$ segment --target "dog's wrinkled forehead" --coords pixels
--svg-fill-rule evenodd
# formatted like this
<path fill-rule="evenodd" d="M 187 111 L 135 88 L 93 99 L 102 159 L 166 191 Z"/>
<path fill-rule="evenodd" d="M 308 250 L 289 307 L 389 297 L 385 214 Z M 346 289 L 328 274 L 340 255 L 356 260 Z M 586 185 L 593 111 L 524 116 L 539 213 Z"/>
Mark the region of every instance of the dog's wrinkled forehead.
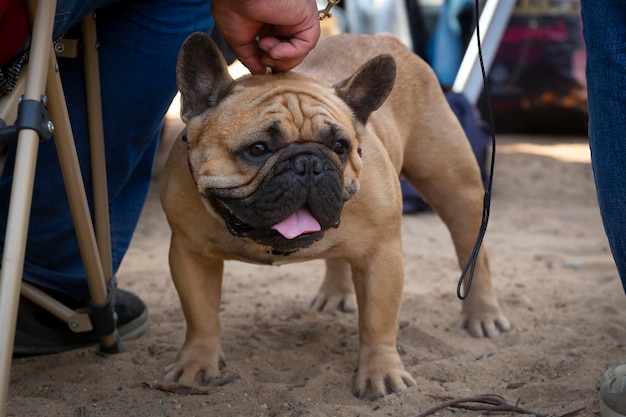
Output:
<path fill-rule="evenodd" d="M 337 96 L 334 89 L 327 87 L 302 79 L 296 74 L 286 74 L 282 77 L 268 76 L 266 82 L 259 83 L 258 80 L 244 79 L 236 83 L 230 94 L 221 104 L 222 110 L 232 114 L 232 118 L 237 118 L 237 114 L 245 114 L 249 122 L 263 124 L 269 120 L 280 121 L 280 127 L 274 124 L 274 128 L 283 129 L 283 134 L 288 134 L 293 138 L 299 137 L 305 140 L 314 140 L 320 130 L 328 130 L 328 124 L 351 131 L 346 133 L 354 135 L 354 131 L 351 112 L 346 103 Z"/>
<path fill-rule="evenodd" d="M 216 107 L 188 122 L 188 131 L 192 140 L 201 147 L 214 149 L 217 147 L 230 150 L 231 156 L 258 142 L 266 142 L 274 151 L 287 145 L 299 142 L 320 142 L 332 147 L 335 140 L 340 139 L 351 143 L 356 147 L 357 133 L 350 109 L 331 89 L 317 86 L 315 90 L 298 88 L 273 82 L 261 84 L 252 83 L 249 85 L 237 83 Z"/>

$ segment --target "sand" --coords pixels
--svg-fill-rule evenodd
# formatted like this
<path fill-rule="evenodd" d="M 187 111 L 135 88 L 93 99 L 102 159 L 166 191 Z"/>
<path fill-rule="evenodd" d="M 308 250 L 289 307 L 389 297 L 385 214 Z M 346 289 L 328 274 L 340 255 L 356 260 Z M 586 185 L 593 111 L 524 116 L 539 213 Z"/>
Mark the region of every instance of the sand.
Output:
<path fill-rule="evenodd" d="M 598 381 L 608 364 L 626 360 L 626 301 L 607 244 L 597 206 L 586 138 L 509 136 L 499 135 L 490 222 L 485 241 L 500 302 L 513 325 L 512 331 L 493 339 L 474 339 L 458 326 L 460 303 L 455 294 L 459 274 L 449 234 L 443 224 L 432 212 L 404 216 L 403 233 L 406 280 L 397 341 L 401 357 L 418 384 L 402 393 L 373 401 L 356 399 L 350 392 L 357 351 L 357 314 L 319 313 L 308 308 L 324 274 L 321 261 L 277 267 L 267 267 L 236 263 L 227 263 L 221 317 L 223 329 L 222 342 L 227 361 L 225 375 L 232 377 L 203 395 L 180 395 L 153 389 L 162 377 L 164 367 L 173 361 L 185 335 L 185 321 L 169 274 L 167 256 L 170 233 L 158 200 L 158 162 L 148 201 L 130 249 L 117 276 L 121 287 L 139 294 L 149 306 L 150 326 L 143 338 L 125 343 L 125 352 L 108 358 L 97 355 L 94 347 L 54 355 L 13 359 L 8 411 L 13 416 L 414 416 L 446 400 L 491 393 L 538 413 L 596 415 Z M 480 415 L 479 411 L 463 411 L 467 415 Z M 440 411 L 438 415 L 452 415 L 452 411 Z"/>

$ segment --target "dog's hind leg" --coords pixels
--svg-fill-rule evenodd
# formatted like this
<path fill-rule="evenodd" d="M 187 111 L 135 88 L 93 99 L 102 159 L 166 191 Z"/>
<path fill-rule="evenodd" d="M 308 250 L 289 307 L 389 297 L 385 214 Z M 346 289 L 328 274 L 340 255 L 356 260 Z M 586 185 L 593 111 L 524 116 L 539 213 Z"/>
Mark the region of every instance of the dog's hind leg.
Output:
<path fill-rule="evenodd" d="M 470 257 L 476 242 L 482 219 L 484 191 L 478 165 L 467 141 L 460 127 L 453 124 L 441 129 L 436 137 L 425 137 L 421 135 L 418 146 L 407 146 L 402 173 L 416 188 L 448 227 L 456 250 L 459 265 L 462 269 Z M 493 337 L 510 329 L 509 320 L 502 312 L 493 289 L 487 251 L 484 245 L 479 253 L 469 296 L 464 301 L 462 307 L 462 325 L 475 337 Z M 418 161 L 410 165 L 408 161 Z"/>
<path fill-rule="evenodd" d="M 350 313 L 355 312 L 357 307 L 355 294 L 350 265 L 345 261 L 341 259 L 336 259 L 326 259 L 326 271 L 324 279 L 319 289 L 317 294 L 311 303 L 311 307 L 319 311 L 328 311 L 336 309 L 341 311 Z"/>

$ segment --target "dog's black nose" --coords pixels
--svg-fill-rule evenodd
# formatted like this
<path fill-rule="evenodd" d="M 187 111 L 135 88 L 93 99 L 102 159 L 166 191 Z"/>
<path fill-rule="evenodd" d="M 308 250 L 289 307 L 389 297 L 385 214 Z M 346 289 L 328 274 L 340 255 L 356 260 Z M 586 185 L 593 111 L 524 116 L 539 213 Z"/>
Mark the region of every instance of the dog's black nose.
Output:
<path fill-rule="evenodd" d="M 320 174 L 324 171 L 324 164 L 322 160 L 316 155 L 310 154 L 303 154 L 297 156 L 293 159 L 291 163 L 294 173 L 304 176 L 309 175 L 316 176 Z"/>

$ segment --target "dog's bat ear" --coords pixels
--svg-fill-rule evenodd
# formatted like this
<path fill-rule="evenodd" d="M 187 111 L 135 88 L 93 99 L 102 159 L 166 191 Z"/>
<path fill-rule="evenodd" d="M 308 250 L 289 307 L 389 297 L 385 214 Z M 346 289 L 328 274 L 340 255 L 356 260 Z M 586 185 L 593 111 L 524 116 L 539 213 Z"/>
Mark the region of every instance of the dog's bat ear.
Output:
<path fill-rule="evenodd" d="M 381 106 L 391 91 L 395 82 L 396 72 L 396 64 L 394 59 L 389 53 L 375 57 L 363 65 L 350 77 L 334 86 L 338 94 L 348 105 L 352 109 L 355 116 L 360 123 L 365 124 L 370 114 Z"/>
<path fill-rule="evenodd" d="M 197 32 L 188 37 L 181 48 L 178 59 L 177 68 L 177 80 L 178 88 L 181 93 L 181 118 L 185 122 L 217 104 L 224 95 L 233 81 L 229 74 L 226 62 L 217 46 L 207 33 Z"/>

